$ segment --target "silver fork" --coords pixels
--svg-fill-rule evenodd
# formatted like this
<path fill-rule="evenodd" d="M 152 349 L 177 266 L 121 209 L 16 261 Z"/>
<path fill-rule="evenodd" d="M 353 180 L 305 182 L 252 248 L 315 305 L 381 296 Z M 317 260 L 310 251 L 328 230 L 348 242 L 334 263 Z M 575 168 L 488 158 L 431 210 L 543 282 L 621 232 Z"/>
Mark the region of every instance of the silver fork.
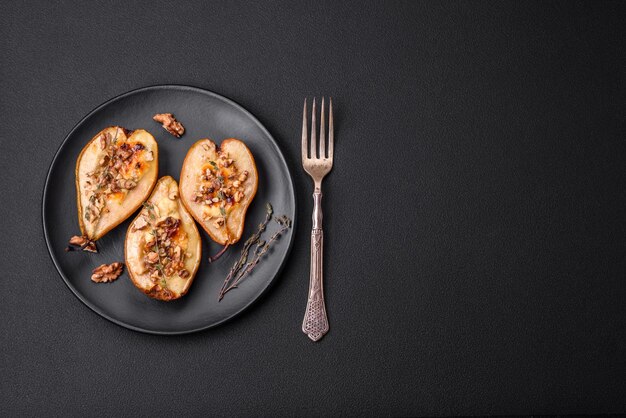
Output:
<path fill-rule="evenodd" d="M 325 113 L 324 98 L 322 99 L 320 120 L 319 149 L 316 140 L 316 102 L 313 98 L 310 149 L 310 158 L 307 154 L 307 130 L 308 126 L 307 115 L 307 106 L 306 98 L 304 102 L 302 136 L 302 163 L 305 170 L 313 180 L 315 186 L 313 196 L 314 205 L 312 219 L 310 280 L 307 306 L 301 330 L 313 341 L 317 341 L 328 332 L 329 328 L 324 299 L 323 288 L 323 242 L 321 192 L 322 179 L 331 171 L 333 163 L 334 132 L 333 125 L 332 98 L 329 99 L 328 151 L 326 154 L 325 137 Z"/>

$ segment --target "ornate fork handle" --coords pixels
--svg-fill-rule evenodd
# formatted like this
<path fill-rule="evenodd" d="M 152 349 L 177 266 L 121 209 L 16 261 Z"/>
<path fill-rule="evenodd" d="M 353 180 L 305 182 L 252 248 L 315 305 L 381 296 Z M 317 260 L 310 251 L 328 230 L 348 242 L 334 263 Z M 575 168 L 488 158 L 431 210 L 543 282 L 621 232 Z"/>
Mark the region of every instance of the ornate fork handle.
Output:
<path fill-rule="evenodd" d="M 313 195 L 314 203 L 313 214 L 312 218 L 313 222 L 311 236 L 311 256 L 310 281 L 307 306 L 302 326 L 302 330 L 312 341 L 318 341 L 322 336 L 328 332 L 329 328 L 324 299 L 323 288 L 323 239 L 321 197 L 322 199 L 321 187 L 316 187 L 315 191 Z"/>

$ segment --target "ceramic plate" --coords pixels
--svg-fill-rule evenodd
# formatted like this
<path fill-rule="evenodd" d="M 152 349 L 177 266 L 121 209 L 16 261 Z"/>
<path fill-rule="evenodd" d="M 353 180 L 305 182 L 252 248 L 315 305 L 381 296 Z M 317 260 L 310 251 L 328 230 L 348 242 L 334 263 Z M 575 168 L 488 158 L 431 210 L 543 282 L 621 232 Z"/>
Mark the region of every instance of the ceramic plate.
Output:
<path fill-rule="evenodd" d="M 157 334 L 181 334 L 207 329 L 234 317 L 251 305 L 272 283 L 279 273 L 289 253 L 293 238 L 293 227 L 278 241 L 270 253 L 238 288 L 230 291 L 220 303 L 216 298 L 226 275 L 238 256 L 245 239 L 252 234 L 265 215 L 265 203 L 272 203 L 276 215 L 284 214 L 295 221 L 295 199 L 293 183 L 285 160 L 275 140 L 254 116 L 234 102 L 213 92 L 187 86 L 165 85 L 138 89 L 111 99 L 94 110 L 78 123 L 63 141 L 52 162 L 46 180 L 43 197 L 43 228 L 49 252 L 60 275 L 68 287 L 84 304 L 103 317 L 130 329 Z M 101 264 L 124 260 L 124 241 L 129 222 L 135 217 L 136 213 L 98 241 L 99 254 L 64 252 L 71 235 L 80 235 L 77 217 L 75 181 L 75 164 L 80 151 L 97 132 L 114 124 L 131 130 L 144 128 L 155 137 L 159 146 L 159 177 L 170 175 L 178 181 L 183 160 L 190 146 L 199 139 L 208 137 L 218 144 L 224 139 L 234 137 L 244 141 L 254 155 L 259 175 L 258 191 L 246 217 L 246 227 L 241 240 L 216 262 L 209 264 L 207 257 L 220 249 L 199 226 L 203 242 L 203 260 L 188 294 L 176 301 L 164 302 L 153 300 L 134 287 L 126 271 L 114 283 L 96 284 L 90 280 L 92 269 Z M 187 130 L 180 140 L 172 136 L 151 118 L 154 113 L 173 113 Z"/>

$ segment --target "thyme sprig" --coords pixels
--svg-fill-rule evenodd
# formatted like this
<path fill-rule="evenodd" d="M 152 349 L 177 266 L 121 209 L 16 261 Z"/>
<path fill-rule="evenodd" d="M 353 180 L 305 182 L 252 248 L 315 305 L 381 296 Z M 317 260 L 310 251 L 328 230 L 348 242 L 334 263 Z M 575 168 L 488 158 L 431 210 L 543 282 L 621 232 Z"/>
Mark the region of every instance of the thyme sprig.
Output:
<path fill-rule="evenodd" d="M 244 278 L 248 276 L 259 263 L 264 256 L 266 255 L 273 244 L 285 231 L 291 227 L 292 223 L 291 219 L 284 215 L 273 218 L 273 209 L 269 202 L 266 206 L 266 214 L 265 218 L 256 231 L 244 244 L 239 258 L 230 270 L 220 290 L 218 301 L 221 301 L 226 293 L 233 289 L 237 288 Z M 268 223 L 273 219 L 281 227 L 266 241 L 261 239 L 262 234 L 266 230 Z M 252 258 L 249 262 L 250 251 L 253 246 Z"/>
<path fill-rule="evenodd" d="M 161 281 L 161 285 L 164 289 L 167 285 L 167 276 L 165 273 L 160 253 L 160 249 L 158 243 L 158 233 L 155 227 L 154 222 L 156 219 L 156 215 L 154 211 L 154 205 L 148 202 L 144 202 L 142 206 L 147 209 L 150 220 L 151 233 L 155 238 L 155 243 L 154 250 L 157 254 L 158 258 L 158 263 L 154 265 L 156 269 L 160 271 L 162 277 Z"/>

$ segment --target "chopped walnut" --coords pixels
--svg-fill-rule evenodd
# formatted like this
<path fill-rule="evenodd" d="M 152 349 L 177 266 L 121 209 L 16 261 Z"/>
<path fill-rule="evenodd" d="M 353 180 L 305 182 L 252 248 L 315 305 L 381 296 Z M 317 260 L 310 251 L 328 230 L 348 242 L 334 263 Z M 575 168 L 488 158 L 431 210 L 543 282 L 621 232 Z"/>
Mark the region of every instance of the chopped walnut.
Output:
<path fill-rule="evenodd" d="M 164 240 L 173 236 L 178 232 L 180 225 L 180 219 L 175 218 L 168 215 L 164 220 L 157 222 L 156 226 L 159 228 L 163 228 L 161 234 L 165 237 Z"/>
<path fill-rule="evenodd" d="M 70 246 L 75 246 L 84 251 L 95 253 L 99 252 L 98 251 L 95 242 L 91 241 L 86 237 L 82 236 L 72 236 L 69 241 Z M 65 251 L 71 251 L 73 247 L 68 247 Z"/>
<path fill-rule="evenodd" d="M 152 232 L 146 236 L 146 241 L 142 246 L 144 253 L 144 266 L 155 286 L 159 286 L 164 289 L 166 288 L 168 279 L 184 270 L 184 262 L 185 250 L 180 243 L 186 241 L 186 236 L 185 232 L 181 227 L 181 220 L 172 216 L 168 216 L 159 220 L 154 214 L 157 208 L 151 204 L 146 206 L 151 218 L 148 222 L 152 230 Z"/>
<path fill-rule="evenodd" d="M 69 244 L 79 246 L 81 246 L 85 244 L 90 241 L 85 237 L 83 236 L 72 236 L 69 241 Z"/>
<path fill-rule="evenodd" d="M 146 261 L 151 264 L 154 264 L 158 262 L 159 260 L 159 254 L 155 252 L 149 252 L 146 256 Z"/>
<path fill-rule="evenodd" d="M 110 185 L 110 187 L 111 192 L 119 191 L 121 189 L 130 190 L 136 187 L 136 182 L 132 180 L 120 179 Z"/>
<path fill-rule="evenodd" d="M 163 271 L 164 275 L 167 276 L 172 276 L 175 272 L 173 268 L 172 263 L 168 263 L 168 264 L 164 266 Z"/>
<path fill-rule="evenodd" d="M 170 113 L 165 113 L 161 114 L 155 114 L 152 119 L 162 124 L 164 129 L 165 129 L 171 134 L 176 137 L 180 138 L 183 134 L 185 130 L 182 124 L 176 120 L 174 116 Z"/>
<path fill-rule="evenodd" d="M 85 220 L 92 223 L 96 222 L 100 216 L 108 211 L 106 208 L 108 196 L 113 193 L 117 193 L 124 190 L 130 190 L 136 187 L 142 175 L 140 170 L 143 166 L 141 159 L 144 152 L 146 161 L 152 161 L 154 158 L 151 151 L 147 151 L 145 146 L 141 143 L 132 143 L 111 141 L 108 134 L 102 133 L 95 139 L 104 152 L 98 161 L 98 167 L 93 171 L 87 174 L 88 179 L 84 182 L 85 190 L 89 192 L 89 202 L 85 208 L 84 215 Z"/>
<path fill-rule="evenodd" d="M 121 149 L 118 154 L 118 156 L 122 161 L 126 161 L 127 160 L 131 157 L 133 153 L 131 150 L 125 149 Z"/>
<path fill-rule="evenodd" d="M 91 278 L 92 282 L 101 283 L 111 282 L 115 280 L 122 274 L 123 268 L 123 263 L 119 262 L 115 262 L 111 264 L 103 264 L 93 270 Z"/>
<path fill-rule="evenodd" d="M 99 164 L 100 166 L 104 166 L 107 165 L 107 164 L 110 159 L 111 158 L 107 155 L 106 155 L 100 159 Z"/>
<path fill-rule="evenodd" d="M 134 224 L 133 229 L 136 230 L 140 230 L 147 226 L 149 224 L 144 216 L 140 216 Z"/>
<path fill-rule="evenodd" d="M 107 145 L 107 134 L 103 133 L 98 137 L 98 140 L 100 147 L 102 150 L 106 149 Z"/>
<path fill-rule="evenodd" d="M 176 246 L 172 254 L 172 259 L 174 262 L 179 261 L 181 260 L 182 254 L 182 249 L 180 246 Z"/>
<path fill-rule="evenodd" d="M 218 151 L 216 160 L 211 160 L 212 156 L 204 156 L 207 163 L 202 166 L 202 169 L 198 175 L 198 188 L 194 191 L 193 200 L 208 207 L 218 207 L 223 217 L 225 217 L 231 207 L 239 203 L 244 198 L 246 189 L 244 183 L 248 177 L 249 173 L 244 170 L 240 172 L 235 159 L 230 158 L 228 152 Z M 218 228 L 223 225 L 223 220 L 217 219 L 212 223 Z M 211 219 L 208 209 L 203 216 L 203 220 Z"/>

